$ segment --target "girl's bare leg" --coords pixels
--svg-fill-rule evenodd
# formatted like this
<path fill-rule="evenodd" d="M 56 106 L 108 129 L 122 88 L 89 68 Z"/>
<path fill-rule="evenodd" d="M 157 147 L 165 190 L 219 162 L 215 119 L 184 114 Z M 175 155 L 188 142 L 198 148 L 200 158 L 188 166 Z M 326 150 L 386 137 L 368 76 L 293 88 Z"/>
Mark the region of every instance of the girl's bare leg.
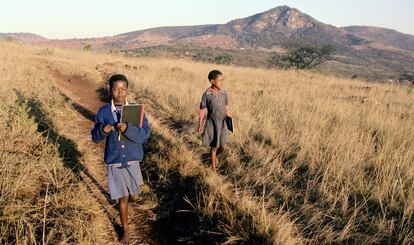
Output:
<path fill-rule="evenodd" d="M 226 151 L 226 147 L 227 146 L 223 145 L 221 146 L 217 149 L 216 158 L 216 167 L 218 167 L 219 163 L 219 159 L 218 159 L 220 155 L 221 155 Z"/>
<path fill-rule="evenodd" d="M 227 146 L 224 145 L 220 146 L 217 150 L 217 156 L 218 156 L 225 152 L 226 151 L 226 147 Z"/>
<path fill-rule="evenodd" d="M 129 242 L 129 233 L 127 225 L 128 221 L 128 201 L 129 197 L 127 196 L 126 196 L 119 199 L 119 209 L 121 224 L 123 232 L 121 239 L 121 243 L 124 244 L 128 244 Z"/>
<path fill-rule="evenodd" d="M 210 154 L 211 163 L 212 167 L 213 170 L 216 171 L 217 155 L 217 148 L 215 147 L 211 147 Z"/>

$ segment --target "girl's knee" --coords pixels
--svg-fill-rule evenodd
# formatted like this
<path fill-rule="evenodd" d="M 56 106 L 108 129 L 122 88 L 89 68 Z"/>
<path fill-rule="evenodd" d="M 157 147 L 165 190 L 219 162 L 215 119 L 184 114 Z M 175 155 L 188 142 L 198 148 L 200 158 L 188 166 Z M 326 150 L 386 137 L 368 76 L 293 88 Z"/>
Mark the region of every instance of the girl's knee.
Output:
<path fill-rule="evenodd" d="M 129 197 L 130 196 L 124 196 L 120 198 L 119 199 L 119 203 L 121 204 L 128 203 Z"/>

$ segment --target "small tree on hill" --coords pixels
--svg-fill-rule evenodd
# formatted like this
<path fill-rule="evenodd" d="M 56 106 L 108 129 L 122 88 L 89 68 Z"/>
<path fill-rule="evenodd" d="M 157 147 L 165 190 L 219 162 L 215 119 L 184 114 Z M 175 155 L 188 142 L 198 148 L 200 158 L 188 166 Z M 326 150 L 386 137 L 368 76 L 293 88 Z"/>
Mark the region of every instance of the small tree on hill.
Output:
<path fill-rule="evenodd" d="M 219 55 L 214 58 L 214 62 L 218 64 L 231 64 L 231 63 L 233 59 L 231 55 L 226 53 L 225 54 Z"/>
<path fill-rule="evenodd" d="M 86 44 L 83 48 L 83 50 L 88 51 L 92 49 L 92 45 L 90 44 Z"/>
<path fill-rule="evenodd" d="M 279 67 L 285 69 L 291 68 L 302 69 L 310 69 L 322 64 L 331 59 L 335 51 L 335 49 L 332 45 L 314 46 L 306 45 L 298 48 L 290 49 L 286 54 L 280 55 L 275 55 L 270 58 L 269 62 L 270 66 L 274 66 Z"/>

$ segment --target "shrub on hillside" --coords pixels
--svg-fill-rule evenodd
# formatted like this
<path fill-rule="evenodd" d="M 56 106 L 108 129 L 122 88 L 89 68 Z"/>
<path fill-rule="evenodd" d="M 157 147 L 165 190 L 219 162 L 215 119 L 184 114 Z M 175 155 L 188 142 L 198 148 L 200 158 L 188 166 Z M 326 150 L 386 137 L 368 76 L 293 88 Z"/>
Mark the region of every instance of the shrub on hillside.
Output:
<path fill-rule="evenodd" d="M 278 67 L 284 69 L 294 68 L 297 69 L 310 69 L 322 64 L 331 59 L 335 51 L 335 48 L 329 45 L 317 46 L 313 46 L 308 45 L 300 47 L 291 49 L 285 54 L 277 54 L 271 57 L 269 61 L 269 66 L 274 67 Z"/>

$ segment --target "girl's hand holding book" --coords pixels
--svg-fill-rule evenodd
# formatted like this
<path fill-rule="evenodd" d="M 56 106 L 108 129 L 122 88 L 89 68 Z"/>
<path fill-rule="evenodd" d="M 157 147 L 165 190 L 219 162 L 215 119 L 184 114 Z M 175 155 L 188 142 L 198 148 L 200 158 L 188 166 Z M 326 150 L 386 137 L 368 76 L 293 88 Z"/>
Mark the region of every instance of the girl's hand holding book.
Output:
<path fill-rule="evenodd" d="M 114 126 L 109 124 L 107 124 L 103 127 L 103 131 L 108 134 L 108 133 L 114 129 Z"/>
<path fill-rule="evenodd" d="M 228 105 L 226 105 L 225 108 L 226 116 L 231 117 L 232 117 L 232 114 Z"/>
<path fill-rule="evenodd" d="M 204 132 L 203 131 L 203 126 L 200 124 L 198 124 L 197 131 L 200 133 Z"/>
<path fill-rule="evenodd" d="M 122 132 L 120 133 L 124 133 L 127 127 L 127 124 L 125 123 L 118 123 L 116 127 L 118 127 L 116 128 Z"/>

